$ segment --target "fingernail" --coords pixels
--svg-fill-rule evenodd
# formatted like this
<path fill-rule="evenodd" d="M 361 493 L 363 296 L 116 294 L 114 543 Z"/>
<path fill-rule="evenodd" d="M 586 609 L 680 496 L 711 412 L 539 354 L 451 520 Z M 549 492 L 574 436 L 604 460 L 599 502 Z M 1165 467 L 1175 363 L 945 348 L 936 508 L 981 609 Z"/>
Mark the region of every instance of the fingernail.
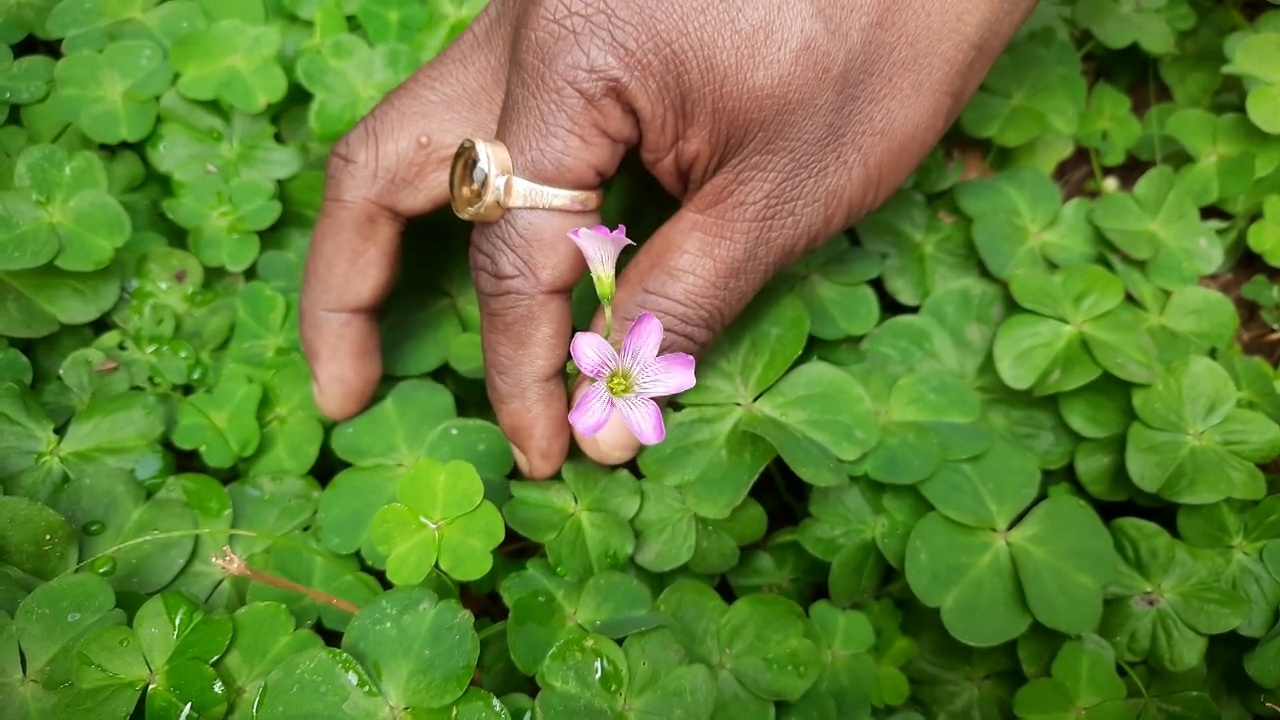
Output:
<path fill-rule="evenodd" d="M 639 450 L 640 444 L 627 426 L 620 413 L 616 413 L 606 425 L 595 437 L 599 452 L 598 461 L 611 465 L 623 463 L 633 458 Z"/>
<path fill-rule="evenodd" d="M 529 476 L 527 458 L 521 450 L 513 444 L 511 444 L 511 451 L 516 464 L 522 475 Z"/>
<path fill-rule="evenodd" d="M 580 449 L 596 462 L 607 465 L 615 465 L 623 463 L 634 457 L 639 450 L 640 444 L 627 426 L 621 415 L 616 412 L 602 430 L 593 436 L 582 436 L 575 433 Z M 583 383 L 574 392 L 572 400 L 576 401 L 578 395 L 585 391 L 587 384 Z"/>

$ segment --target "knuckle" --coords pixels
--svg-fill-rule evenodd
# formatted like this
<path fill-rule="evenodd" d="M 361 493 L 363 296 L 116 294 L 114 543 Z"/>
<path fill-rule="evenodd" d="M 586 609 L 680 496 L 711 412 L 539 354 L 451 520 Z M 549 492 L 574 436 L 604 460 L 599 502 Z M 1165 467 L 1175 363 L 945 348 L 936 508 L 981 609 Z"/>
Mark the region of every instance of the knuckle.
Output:
<path fill-rule="evenodd" d="M 334 143 L 327 160 L 325 190 L 327 198 L 340 201 L 350 201 L 363 199 L 361 195 L 370 194 L 383 172 L 379 122 L 377 113 L 364 118 Z"/>
<path fill-rule="evenodd" d="M 523 288 L 532 272 L 532 265 L 518 252 L 513 252 L 506 243 L 490 241 L 486 238 L 478 238 L 470 244 L 469 252 L 474 284 L 478 293 L 483 297 L 499 300 L 505 296 L 525 294 Z"/>

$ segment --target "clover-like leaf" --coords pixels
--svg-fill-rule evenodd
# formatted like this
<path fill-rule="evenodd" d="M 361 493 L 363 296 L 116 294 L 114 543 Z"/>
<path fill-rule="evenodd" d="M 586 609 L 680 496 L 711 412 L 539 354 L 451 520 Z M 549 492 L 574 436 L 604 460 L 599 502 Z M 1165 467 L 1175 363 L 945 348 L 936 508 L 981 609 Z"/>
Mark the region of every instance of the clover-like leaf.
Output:
<path fill-rule="evenodd" d="M 1077 265 L 1051 273 L 1030 270 L 1017 272 L 1010 280 L 1010 289 L 1016 302 L 1029 312 L 1015 313 L 1004 320 L 997 331 L 992 349 L 996 372 L 1009 387 L 1045 395 L 1073 390 L 1084 386 L 1101 376 L 1104 370 L 1122 379 L 1138 383 L 1152 383 L 1157 371 L 1155 343 L 1145 330 L 1141 311 L 1124 300 L 1124 285 L 1115 275 L 1096 265 Z"/>
<path fill-rule="evenodd" d="M 277 137 L 277 130 L 268 115 L 255 115 L 233 110 L 226 116 L 203 105 L 185 99 L 175 91 L 168 91 L 160 98 L 159 121 L 146 146 L 146 157 L 155 168 L 181 182 L 194 182 L 212 173 L 231 179 L 282 180 L 293 177 L 303 166 L 303 154 L 298 147 L 281 144 Z"/>
<path fill-rule="evenodd" d="M 1259 218 L 1249 227 L 1246 237 L 1249 248 L 1262 257 L 1265 262 L 1273 267 L 1280 267 L 1280 194 L 1267 197 L 1263 203 L 1263 215 Z"/>
<path fill-rule="evenodd" d="M 882 281 L 887 291 L 895 300 L 906 305 L 918 306 L 933 293 L 944 288 L 951 283 L 974 275 L 978 266 L 977 257 L 969 241 L 964 223 L 930 207 L 923 194 L 912 190 L 901 190 L 856 225 L 857 236 L 863 244 L 883 257 Z"/>
<path fill-rule="evenodd" d="M 503 600 L 510 609 L 506 635 L 512 660 L 517 668 L 530 675 L 536 674 L 551 650 L 561 639 L 584 632 L 598 633 L 615 640 L 660 626 L 665 620 L 652 611 L 653 597 L 648 587 L 635 577 L 619 571 L 607 570 L 593 576 L 583 584 L 569 581 L 556 574 L 545 560 L 535 559 L 523 569 L 510 575 L 499 585 Z"/>
<path fill-rule="evenodd" d="M 1096 257 L 1099 244 L 1097 234 L 1087 219 L 1088 201 L 1074 199 L 1063 204 L 1058 186 L 1044 174 L 1026 169 L 1010 169 L 990 179 L 976 179 L 958 185 L 955 192 L 956 203 L 973 221 L 972 231 L 974 244 L 986 268 L 998 278 L 1007 279 L 1011 273 L 1022 269 L 1047 270 L 1051 265 L 1062 266 L 1084 263 Z"/>
<path fill-rule="evenodd" d="M 1158 56 L 1174 53 L 1177 34 L 1192 27 L 1197 16 L 1187 0 L 1171 0 L 1150 4 L 1134 0 L 1080 0 L 1075 5 L 1074 16 L 1077 22 L 1092 33 L 1099 43 L 1111 49 L 1120 49 L 1136 44 L 1149 54 Z"/>
<path fill-rule="evenodd" d="M 809 320 L 804 303 L 792 293 L 763 292 L 737 318 L 699 362 L 699 384 L 677 397 L 685 408 L 668 416 L 665 442 L 645 448 L 636 459 L 643 473 L 680 488 L 689 507 L 704 518 L 723 519 L 744 501 L 753 483 L 776 453 L 767 440 L 745 429 L 745 408 L 786 373 L 806 345 Z"/>
<path fill-rule="evenodd" d="M 1271 137 L 1261 131 L 1240 113 L 1215 114 L 1197 107 L 1184 107 L 1171 114 L 1164 124 L 1163 130 L 1180 144 L 1194 158 L 1194 162 L 1181 171 L 1188 177 L 1183 181 L 1189 186 L 1202 184 L 1206 189 L 1202 201 L 1220 203 L 1227 207 L 1234 207 L 1230 202 L 1247 193 L 1256 179 L 1270 173 L 1280 162 L 1280 138 Z"/>
<path fill-rule="evenodd" d="M 6 520 L 0 528 L 0 560 L 30 575 L 47 581 L 62 573 L 73 569 L 80 556 L 75 532 L 63 517 L 44 504 L 19 496 L 0 496 L 0 513 Z"/>
<path fill-rule="evenodd" d="M 1275 562 L 1280 536 L 1280 497 L 1272 496 L 1255 505 L 1239 501 L 1223 501 L 1208 505 L 1183 505 L 1178 509 L 1177 526 L 1180 537 L 1190 546 L 1207 549 L 1219 556 L 1225 566 L 1222 576 L 1224 583 L 1248 599 L 1250 611 L 1247 617 L 1235 631 L 1249 637 L 1261 637 L 1274 627 L 1280 602 L 1280 582 L 1266 567 Z"/>
<path fill-rule="evenodd" d="M 227 181 L 217 176 L 208 176 L 178 186 L 176 197 L 164 199 L 162 206 L 167 216 L 189 231 L 188 244 L 191 250 L 205 265 L 237 272 L 251 267 L 260 252 L 261 242 L 257 233 L 269 227 L 280 217 L 282 205 L 277 198 L 275 184 L 265 180 L 239 178 Z"/>
<path fill-rule="evenodd" d="M 154 129 L 158 112 L 158 98 L 169 87 L 172 80 L 172 72 L 161 45 L 145 40 L 120 40 L 109 45 L 99 53 L 86 52 L 67 55 L 59 61 L 55 71 L 54 100 L 89 138 L 102 144 L 134 143 L 145 139 Z"/>
<path fill-rule="evenodd" d="M 1070 634 L 1094 628 L 1103 612 L 1103 586 L 1111 579 L 1115 559 L 1104 527 L 1094 511 L 1075 497 L 1051 497 L 1038 504 L 1009 532 L 963 526 L 936 511 L 923 517 L 912 531 L 906 552 L 905 575 L 915 595 L 928 606 L 940 608 L 943 623 L 952 635 L 966 644 L 982 647 L 998 645 L 1022 634 L 1034 618 L 1047 626 Z"/>
<path fill-rule="evenodd" d="M 288 79 L 277 58 L 283 42 L 279 29 L 273 25 L 255 23 L 233 18 L 217 20 L 207 27 L 186 33 L 175 40 L 170 51 L 170 62 L 177 74 L 176 89 L 188 98 L 201 101 L 220 100 L 246 113 L 261 113 L 270 105 L 284 98 L 288 88 Z"/>
<path fill-rule="evenodd" d="M 48 144 L 33 144 L 23 150 L 14 166 L 13 189 L 0 192 L 0 270 L 10 271 L 36 268 L 52 260 L 61 269 L 82 272 L 102 270 L 109 265 L 117 249 L 124 245 L 132 231 L 132 222 L 127 212 L 108 191 L 106 170 L 98 156 L 87 151 L 69 153 L 60 146 Z"/>
<path fill-rule="evenodd" d="M 1120 563 L 1117 579 L 1107 588 L 1108 600 L 1098 633 L 1111 643 L 1120 659 L 1130 663 L 1148 660 L 1154 667 L 1173 672 L 1185 672 L 1202 662 L 1208 645 L 1208 636 L 1230 631 L 1241 623 L 1248 613 L 1248 602 L 1236 591 L 1222 585 L 1215 566 L 1193 556 L 1187 547 L 1154 523 L 1136 518 L 1120 518 L 1112 523 L 1111 529 Z"/>
<path fill-rule="evenodd" d="M 416 70 L 420 61 L 410 47 L 402 44 L 378 44 L 372 47 L 358 36 L 344 33 L 329 38 L 317 45 L 303 51 L 298 60 L 297 71 L 300 83 L 315 96 L 309 109 L 308 119 L 312 131 L 322 140 L 333 140 L 350 130 L 382 97 Z"/>
<path fill-rule="evenodd" d="M 229 467 L 242 458 L 249 457 L 256 451 L 261 440 L 261 430 L 257 416 L 263 393 L 262 386 L 241 373 L 230 373 L 223 376 L 213 389 L 200 392 L 183 399 L 177 410 L 177 419 L 171 431 L 171 439 L 176 446 L 189 450 L 197 450 L 208 465 L 217 468 Z"/>
<path fill-rule="evenodd" d="M 1204 222 L 1185 182 L 1180 182 L 1174 170 L 1168 166 L 1157 166 L 1147 171 L 1134 186 L 1131 193 L 1118 192 L 1105 194 L 1096 200 L 1090 218 L 1109 241 L 1128 256 L 1145 262 L 1149 278 L 1160 287 L 1171 290 L 1193 282 L 1215 270 L 1223 259 L 1222 243 Z"/>
<path fill-rule="evenodd" d="M 476 580 L 486 574 L 492 566 L 492 552 L 504 539 L 505 527 L 497 507 L 484 497 L 484 483 L 474 467 L 464 461 L 454 460 L 444 463 L 428 459 L 416 464 L 403 474 L 397 487 L 397 502 L 385 506 L 374 516 L 370 532 L 374 546 L 387 556 L 387 575 L 397 585 L 418 584 L 437 564 L 442 571 L 460 581 Z"/>
<path fill-rule="evenodd" d="M 990 140 L 1000 147 L 1021 147 L 1052 130 L 1069 137 L 1075 133 L 1086 105 L 1087 88 L 1080 71 L 1080 61 L 1072 44 L 1049 28 L 1042 28 L 1026 34 L 1015 40 L 995 62 L 980 88 L 969 101 L 959 118 L 960 125 L 969 135 Z"/>
<path fill-rule="evenodd" d="M 879 429 L 873 412 L 872 401 L 854 377 L 829 363 L 813 361 L 794 368 L 758 399 L 752 412 L 743 419 L 742 427 L 767 439 L 797 475 L 814 485 L 837 485 L 845 482 L 848 474 L 841 469 L 841 463 L 856 460 L 875 446 L 879 439 Z"/>
<path fill-rule="evenodd" d="M 641 494 L 634 476 L 622 469 L 610 472 L 585 462 L 577 461 L 564 464 L 561 482 L 515 482 L 511 484 L 512 497 L 503 508 L 504 516 L 513 529 L 531 539 L 545 544 L 549 559 L 559 574 L 572 580 L 584 580 L 592 574 L 620 567 L 629 559 L 635 548 L 635 534 L 629 522 L 639 509 Z"/>
<path fill-rule="evenodd" d="M 1019 689 L 1013 700 L 1014 712 L 1019 718 L 1098 717 L 1133 720 L 1138 717 L 1139 706 L 1123 702 L 1127 695 L 1126 686 L 1116 671 L 1115 652 L 1097 635 L 1087 634 L 1078 640 L 1072 640 L 1064 644 L 1054 657 L 1049 676 L 1037 678 Z"/>
<path fill-rule="evenodd" d="M 1249 81 L 1248 95 L 1245 100 L 1245 109 L 1251 121 L 1265 132 L 1280 136 L 1280 69 L 1280 53 L 1277 49 L 1277 42 L 1280 38 L 1280 27 L 1260 30 L 1227 47 L 1229 61 L 1222 69 L 1223 73 L 1241 77 Z"/>
<path fill-rule="evenodd" d="M 1112 167 L 1122 164 L 1142 134 L 1142 125 L 1132 111 L 1132 101 L 1128 95 L 1104 80 L 1100 80 L 1091 89 L 1089 105 L 1082 116 L 1075 138 L 1083 146 L 1098 152 L 1098 162 L 1105 167 Z"/>
<path fill-rule="evenodd" d="M 834 340 L 863 335 L 874 327 L 880 316 L 880 303 L 874 289 L 866 283 L 879 276 L 882 269 L 881 257 L 863 248 L 852 246 L 844 235 L 838 235 L 820 249 L 798 263 L 789 271 L 797 275 L 795 291 L 808 309 L 810 318 L 810 334 L 821 339 Z"/>
<path fill-rule="evenodd" d="M 665 572 L 687 565 L 695 572 L 713 574 L 721 573 L 736 565 L 740 556 L 740 546 L 757 541 L 766 533 L 766 520 L 764 510 L 758 502 L 748 497 L 724 519 L 717 520 L 699 517 L 688 505 L 679 489 L 657 483 L 648 482 L 640 485 L 641 505 L 631 522 L 637 536 L 632 560 L 639 566 L 654 572 Z"/>
<path fill-rule="evenodd" d="M 1143 490 L 1180 503 L 1205 504 L 1228 498 L 1259 499 L 1267 493 L 1263 476 L 1257 465 L 1280 455 L 1280 425 L 1257 411 L 1237 407 L 1235 384 L 1225 368 L 1204 356 L 1189 356 L 1170 366 L 1153 386 L 1133 390 L 1133 407 L 1138 419 L 1128 429 L 1124 463 L 1135 485 Z"/>
<path fill-rule="evenodd" d="M 0 99 L 0 122 L 8 116 L 11 104 L 26 105 L 41 101 L 47 96 L 54 72 L 55 60 L 45 55 L 29 54 L 15 60 L 13 50 L 8 45 L 0 44 Z M 6 7 L 6 21 L 15 22 L 14 15 L 21 11 L 15 8 Z"/>
<path fill-rule="evenodd" d="M 266 677 L 277 667 L 292 657 L 323 646 L 323 640 L 313 631 L 306 628 L 297 628 L 295 619 L 284 605 L 272 602 L 258 602 L 242 606 L 231 615 L 233 630 L 226 652 L 220 657 L 215 667 L 234 689 L 230 702 L 231 718 L 250 714 L 260 699 Z"/>
<path fill-rule="evenodd" d="M 449 705 L 461 696 L 472 679 L 480 649 L 472 615 L 457 600 L 440 598 L 425 588 L 410 587 L 394 589 L 380 595 L 355 614 L 343 635 L 342 648 L 369 670 L 369 675 L 385 699 L 396 708 L 434 708 Z"/>

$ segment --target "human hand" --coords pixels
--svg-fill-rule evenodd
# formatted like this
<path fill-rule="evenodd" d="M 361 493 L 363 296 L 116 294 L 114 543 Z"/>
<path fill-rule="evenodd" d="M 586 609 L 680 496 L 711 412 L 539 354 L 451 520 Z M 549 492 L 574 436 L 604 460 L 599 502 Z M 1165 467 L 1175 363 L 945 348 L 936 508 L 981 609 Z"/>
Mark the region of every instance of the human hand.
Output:
<path fill-rule="evenodd" d="M 615 340 L 642 311 L 654 312 L 666 329 L 663 350 L 696 354 L 707 347 L 774 274 L 878 206 L 894 192 L 946 130 L 1031 9 L 1035 0 L 800 0 L 761 0 L 743 5 L 710 0 L 492 0 L 463 35 L 381 103 L 334 147 L 302 292 L 301 329 L 321 412 L 339 420 L 365 408 L 382 374 L 376 312 L 397 277 L 399 234 L 405 220 L 447 203 L 452 154 L 464 138 L 498 139 L 508 146 L 518 176 L 554 187 L 593 189 L 614 174 L 625 152 L 636 145 L 646 169 L 684 204 L 643 246 L 619 277 L 613 308 Z M 582 256 L 565 235 L 574 228 L 599 225 L 599 214 L 515 209 L 491 224 L 477 224 L 471 243 L 471 267 L 480 305 L 487 388 L 500 425 L 512 443 L 522 472 L 533 479 L 554 475 L 567 455 L 571 433 L 563 372 L 572 331 L 568 294 L 586 268 Z M 600 434 L 575 440 L 596 461 L 614 465 L 635 455 L 639 444 L 616 415 Z"/>

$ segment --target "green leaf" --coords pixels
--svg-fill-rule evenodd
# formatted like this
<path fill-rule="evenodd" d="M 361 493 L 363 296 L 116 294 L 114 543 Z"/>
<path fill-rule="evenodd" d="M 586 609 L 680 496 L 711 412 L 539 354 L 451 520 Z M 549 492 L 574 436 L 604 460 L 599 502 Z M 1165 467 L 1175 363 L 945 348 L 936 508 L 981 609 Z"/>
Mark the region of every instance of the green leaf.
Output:
<path fill-rule="evenodd" d="M 1104 525 L 1094 510 L 1080 499 L 1066 495 L 1051 496 L 1035 506 L 1008 535 L 1007 542 L 1030 611 L 1041 624 L 1063 633 L 1074 634 L 1090 631 L 1096 627 L 1102 615 L 1104 586 L 1111 580 L 1115 570 L 1115 555 Z"/>
<path fill-rule="evenodd" d="M 1096 200 L 1090 217 L 1102 233 L 1115 247 L 1134 259 L 1145 261 L 1149 278 L 1158 286 L 1170 290 L 1196 282 L 1200 277 L 1216 270 L 1223 259 L 1222 243 L 1201 219 L 1197 205 L 1190 196 L 1185 184 L 1180 184 L 1171 166 L 1157 166 L 1146 172 L 1135 184 L 1131 193 L 1120 192 L 1104 194 Z"/>
<path fill-rule="evenodd" d="M 277 129 L 267 115 L 253 115 L 233 110 L 227 116 L 185 99 L 175 91 L 169 91 L 160 98 L 158 125 L 146 145 L 146 158 L 155 168 L 179 181 L 199 183 L 212 173 L 221 178 L 244 180 L 283 180 L 297 175 L 303 164 L 302 148 L 282 144 L 277 137 Z"/>
<path fill-rule="evenodd" d="M 384 506 L 373 518 L 369 536 L 379 552 L 387 556 L 387 577 L 398 585 L 419 584 L 438 562 L 441 570 L 460 581 L 476 580 L 485 575 L 492 566 L 492 552 L 504 539 L 505 529 L 499 510 L 484 496 L 484 483 L 474 467 L 456 459 L 443 464 L 428 458 L 411 467 L 401 476 L 397 488 L 397 502 Z"/>
<path fill-rule="evenodd" d="M 746 415 L 743 427 L 769 440 L 795 472 L 810 483 L 821 485 L 842 484 L 847 475 L 839 469 L 840 463 L 856 460 L 874 447 L 880 437 L 870 398 L 853 376 L 828 363 L 816 361 L 798 365 L 761 396 L 754 407 L 757 412 Z"/>
<path fill-rule="evenodd" d="M 257 233 L 269 227 L 280 217 L 282 206 L 276 195 L 275 184 L 265 179 L 238 178 L 227 181 L 215 175 L 178 184 L 175 197 L 165 199 L 162 204 L 165 214 L 176 223 L 189 231 L 187 242 L 190 249 L 206 266 L 237 272 L 250 268 L 259 255 L 261 242 Z"/>
<path fill-rule="evenodd" d="M 95 272 L 70 272 L 49 266 L 23 271 L 0 272 L 0 334 L 21 338 L 40 338 L 53 334 L 62 326 L 84 325 L 98 319 L 110 310 L 120 296 L 121 280 L 119 273 L 111 267 Z"/>
<path fill-rule="evenodd" d="M 97 156 L 87 151 L 69 153 L 58 145 L 33 144 L 23 149 L 14 166 L 12 190 L 0 191 L 0 237 L 9 238 L 0 242 L 0 271 L 20 271 L 38 267 L 52 261 L 60 269 L 81 272 L 92 272 L 107 268 L 118 249 L 126 243 L 132 231 L 132 223 L 126 211 L 108 191 L 105 167 Z M 38 282 L 41 276 L 29 276 Z"/>
<path fill-rule="evenodd" d="M 667 421 L 667 437 L 661 444 L 644 447 L 637 459 L 640 469 L 647 477 L 660 478 L 663 483 L 679 488 L 688 507 L 701 517 L 723 519 L 744 501 L 757 478 L 777 452 L 762 436 L 747 431 L 744 425 L 744 410 L 734 406 L 689 407 L 672 414 Z"/>
<path fill-rule="evenodd" d="M 275 26 L 224 18 L 212 23 L 206 28 L 191 31 L 177 38 L 170 50 L 170 61 L 178 76 L 175 88 L 186 97 L 200 101 L 219 100 L 246 113 L 261 113 L 270 105 L 284 98 L 288 87 L 288 79 L 277 59 L 282 43 L 280 31 Z"/>
<path fill-rule="evenodd" d="M 346 133 L 389 91 L 418 69 L 419 59 L 409 46 L 398 44 L 376 44 L 373 48 L 357 35 L 339 34 L 305 50 L 299 56 L 296 70 L 300 84 L 315 96 L 309 108 L 308 117 L 310 128 L 320 140 L 331 141 Z"/>
<path fill-rule="evenodd" d="M 54 75 L 55 83 L 53 99 L 89 138 L 101 144 L 135 143 L 146 139 L 154 130 L 158 112 L 158 98 L 171 85 L 173 74 L 161 45 L 145 40 L 120 40 L 109 45 L 99 53 L 87 52 L 67 55 L 58 62 Z"/>
<path fill-rule="evenodd" d="M 260 602 L 241 606 L 231 617 L 233 631 L 229 645 L 215 666 L 238 692 L 238 697 L 231 704 L 232 718 L 251 713 L 264 688 L 264 681 L 275 668 L 293 657 L 324 646 L 321 638 L 311 630 L 297 628 L 293 617 L 283 604 L 268 602 Z"/>
<path fill-rule="evenodd" d="M 1132 102 L 1129 96 L 1113 85 L 1103 80 L 1096 83 L 1091 90 L 1089 105 L 1082 117 L 1076 136 L 1077 141 L 1083 146 L 1097 151 L 1100 164 L 1105 167 L 1114 167 L 1122 164 L 1128 156 L 1130 151 L 1142 135 L 1142 125 L 1132 111 Z"/>
<path fill-rule="evenodd" d="M 123 612 L 115 608 L 115 593 L 105 580 L 93 574 L 79 573 L 65 575 L 39 586 L 23 599 L 13 618 L 13 628 L 24 659 L 25 676 L 37 682 L 50 684 L 54 687 L 70 680 L 72 654 L 79 641 L 89 632 L 99 627 L 123 623 Z"/>
<path fill-rule="evenodd" d="M 892 298 L 905 305 L 918 306 L 934 293 L 977 273 L 978 259 L 968 238 L 966 225 L 929 207 L 923 194 L 910 190 L 901 190 L 856 225 L 857 236 L 863 245 L 883 256 L 883 285 Z"/>
<path fill-rule="evenodd" d="M 212 390 L 200 392 L 188 397 L 178 406 L 176 422 L 171 431 L 172 442 L 180 448 L 197 451 L 208 465 L 215 468 L 228 468 L 242 458 L 250 457 L 257 449 L 261 438 L 261 429 L 256 418 L 263 394 L 262 386 L 238 372 L 223 376 Z"/>
<path fill-rule="evenodd" d="M 1265 132 L 1280 135 L 1280 73 L 1276 69 L 1280 54 L 1276 50 L 1277 35 L 1280 35 L 1280 28 L 1273 28 L 1269 31 L 1254 32 L 1226 49 L 1229 61 L 1222 69 L 1222 73 L 1242 77 L 1252 81 L 1245 102 L 1245 109 L 1251 121 Z"/>
<path fill-rule="evenodd" d="M 1087 89 L 1075 49 L 1071 43 L 1048 28 L 1028 33 L 1017 39 L 997 58 L 981 87 L 968 102 L 959 118 L 960 127 L 975 138 L 989 139 L 1001 147 L 1018 147 L 1026 144 L 1050 131 L 1071 135 L 1076 131 L 1086 104 Z"/>
<path fill-rule="evenodd" d="M 967 644 L 980 647 L 995 646 L 1016 638 L 1029 628 L 1033 618 L 1024 600 L 1010 550 L 999 534 L 990 531 L 963 526 L 934 511 L 924 516 L 911 532 L 906 551 L 905 576 L 913 593 L 925 605 L 940 609 L 942 621 L 953 637 Z"/>
<path fill-rule="evenodd" d="M 1222 586 L 1214 566 L 1197 560 L 1187 548 L 1154 523 L 1136 518 L 1122 518 L 1112 522 L 1111 529 L 1120 562 L 1116 580 L 1111 584 L 1099 634 L 1111 643 L 1120 659 L 1131 663 L 1149 660 L 1154 667 L 1174 672 L 1184 672 L 1202 662 L 1207 646 L 1207 636 L 1230 631 L 1243 620 L 1249 609 L 1245 599 L 1234 591 Z"/>
<path fill-rule="evenodd" d="M 1211 359 L 1192 355 L 1172 365 L 1153 386 L 1133 390 L 1133 406 L 1138 419 L 1128 429 L 1125 457 L 1126 468 L 1139 488 L 1176 502 L 1196 504 L 1212 503 L 1225 498 L 1260 499 L 1265 493 L 1265 481 L 1256 465 L 1280 454 L 1280 426 L 1259 412 L 1236 407 L 1236 387 L 1227 371 Z"/>
<path fill-rule="evenodd" d="M 368 672 L 349 654 L 337 648 L 319 647 L 289 656 L 270 672 L 257 699 L 255 710 L 260 717 L 287 718 L 324 717 L 336 720 L 390 720 L 397 715 L 379 692 Z"/>
<path fill-rule="evenodd" d="M 386 592 L 362 608 L 352 619 L 343 637 L 342 648 L 369 670 L 370 677 L 387 701 L 397 708 L 434 708 L 448 705 L 460 697 L 470 682 L 479 654 L 479 643 L 471 614 L 455 600 L 438 598 L 434 593 L 422 588 L 400 588 Z"/>
<path fill-rule="evenodd" d="M 0 496 L 0 515 L 6 519 L 0 530 L 0 560 L 28 574 L 46 581 L 74 569 L 79 557 L 76 533 L 63 517 L 45 505 L 22 497 L 12 496 Z"/>
<path fill-rule="evenodd" d="M 1040 472 L 1033 456 L 1027 450 L 999 441 L 978 457 L 946 464 L 918 486 L 921 493 L 936 510 L 950 519 L 965 525 L 999 531 L 1006 530 L 1031 503 L 1040 489 Z"/>
<path fill-rule="evenodd" d="M 1075 199 L 1063 205 L 1058 186 L 1043 173 L 1027 169 L 1010 169 L 988 179 L 976 179 L 956 186 L 955 198 L 958 205 L 973 221 L 973 242 L 986 268 L 997 277 L 1003 279 L 1020 270 L 1048 270 L 1050 265 L 1065 266 L 1088 262 L 1096 256 L 1099 238 L 1087 219 L 1088 204 Z"/>
<path fill-rule="evenodd" d="M 1174 51 L 1178 32 L 1189 29 L 1195 22 L 1197 15 L 1186 0 L 1170 0 L 1149 5 L 1137 2 L 1110 0 L 1080 0 L 1076 3 L 1074 15 L 1077 22 L 1092 33 L 1099 43 L 1110 49 L 1120 49 L 1136 44 L 1150 55 L 1167 55 Z"/>

